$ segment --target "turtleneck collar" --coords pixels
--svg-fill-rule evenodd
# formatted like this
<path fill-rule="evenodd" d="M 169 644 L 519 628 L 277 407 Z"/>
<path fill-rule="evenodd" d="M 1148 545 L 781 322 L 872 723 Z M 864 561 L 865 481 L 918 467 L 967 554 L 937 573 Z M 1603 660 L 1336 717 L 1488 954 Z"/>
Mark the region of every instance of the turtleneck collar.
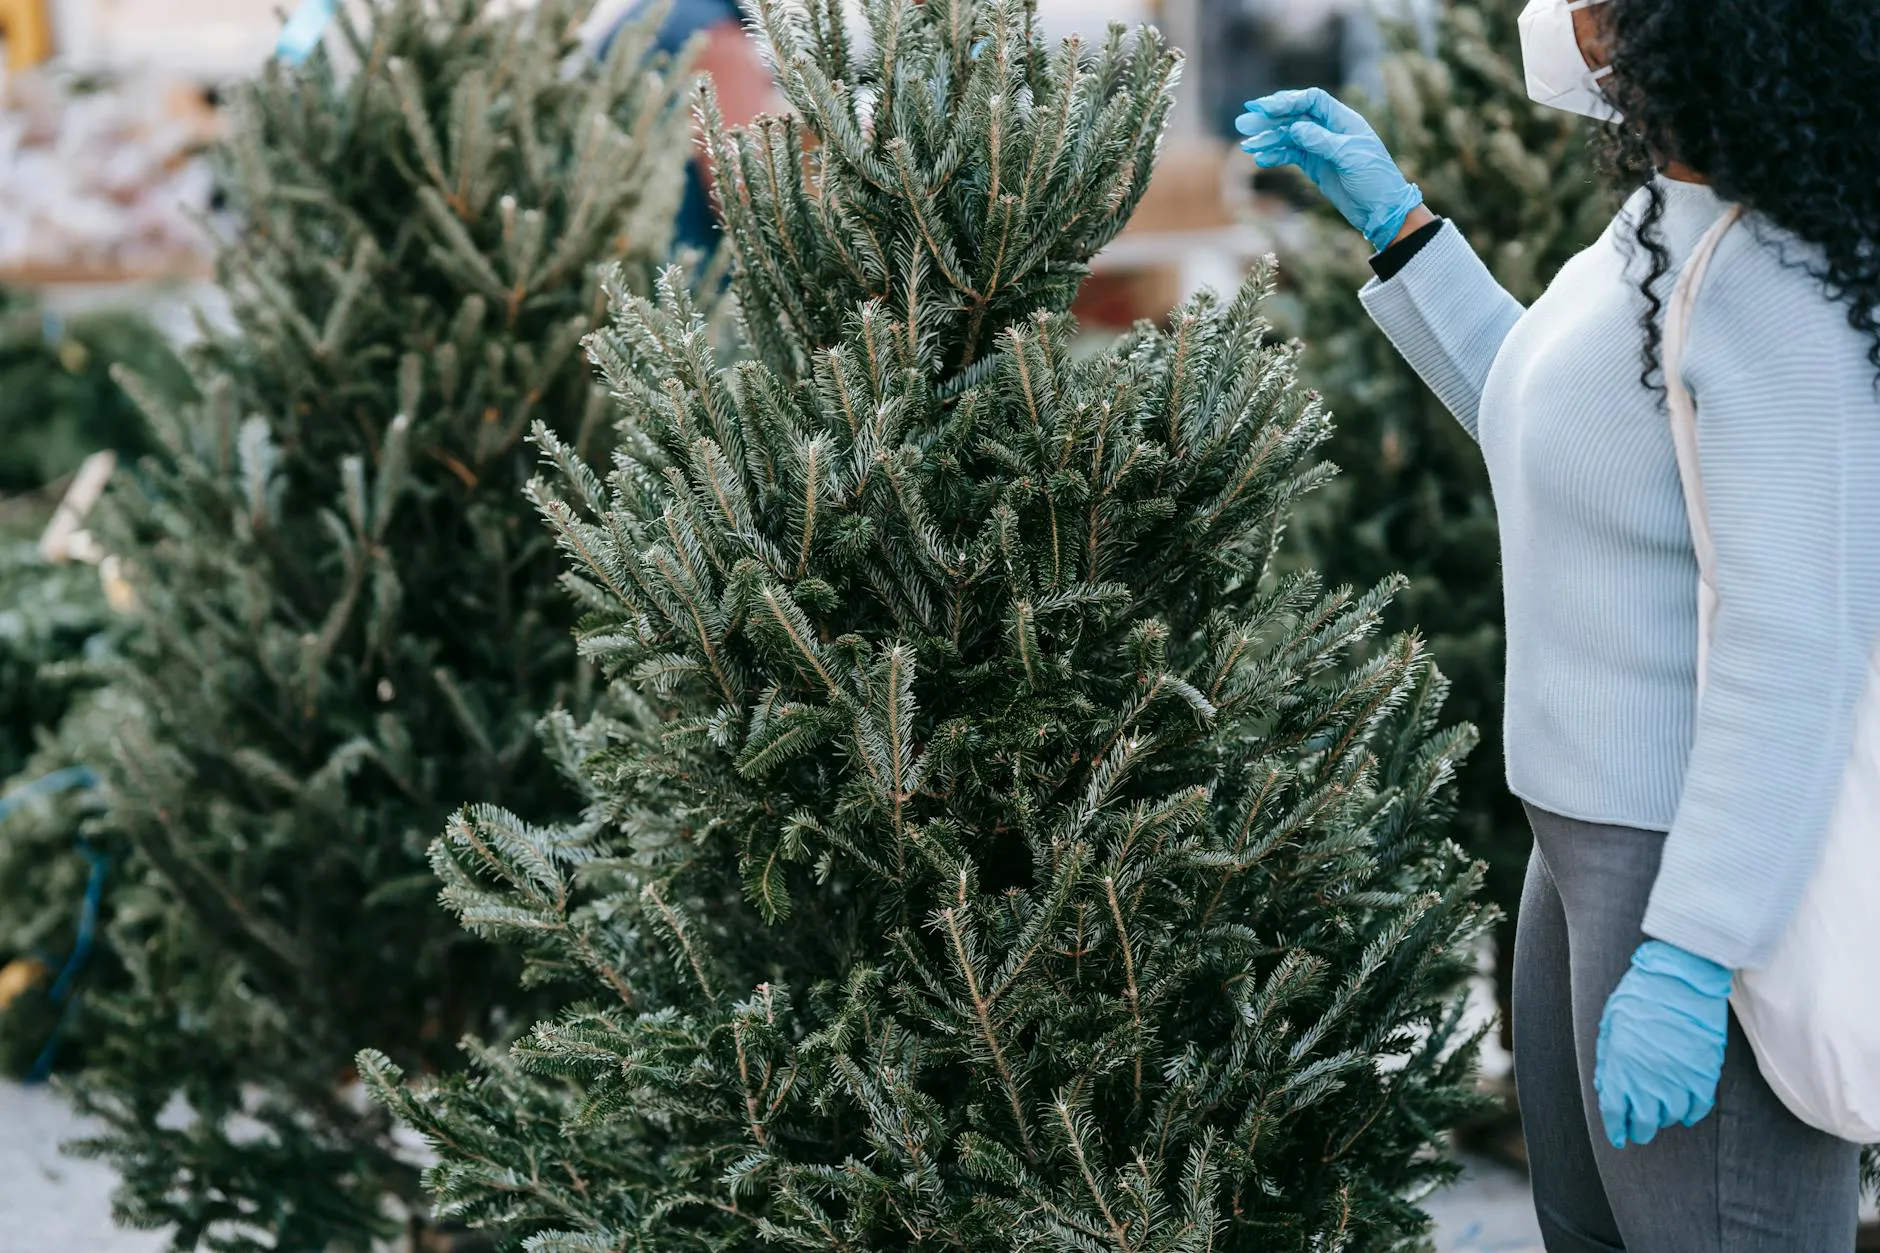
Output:
<path fill-rule="evenodd" d="M 1675 264 L 1680 264 L 1701 235 L 1724 211 L 1725 203 L 1710 185 L 1670 179 L 1660 174 L 1653 177 L 1652 184 L 1663 195 L 1664 211 L 1658 233 Z M 1644 201 L 1642 197 L 1632 200 L 1630 217 L 1636 222 L 1636 214 L 1643 212 Z"/>
<path fill-rule="evenodd" d="M 1688 203 L 1713 206 L 1720 210 L 1723 204 L 1711 185 L 1671 178 L 1661 173 L 1653 175 L 1653 182 L 1663 190 L 1668 202 Z"/>

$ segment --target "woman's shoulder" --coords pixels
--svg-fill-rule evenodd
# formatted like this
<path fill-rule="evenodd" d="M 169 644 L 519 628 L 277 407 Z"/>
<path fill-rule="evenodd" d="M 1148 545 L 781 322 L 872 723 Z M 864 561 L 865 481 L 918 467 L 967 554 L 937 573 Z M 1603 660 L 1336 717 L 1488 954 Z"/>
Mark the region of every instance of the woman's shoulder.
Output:
<path fill-rule="evenodd" d="M 1839 306 L 1821 276 L 1826 264 L 1822 249 L 1752 211 L 1743 215 L 1720 241 L 1700 298 L 1768 299 L 1826 310 Z"/>
<path fill-rule="evenodd" d="M 1781 360 L 1806 361 L 1809 369 L 1863 371 L 1870 375 L 1873 369 L 1866 354 L 1872 340 L 1849 323 L 1847 304 L 1835 296 L 1822 276 L 1825 266 L 1821 249 L 1754 213 L 1745 215 L 1720 241 L 1692 313 L 1690 358 L 1693 365 L 1702 357 L 1748 369 L 1770 366 Z"/>

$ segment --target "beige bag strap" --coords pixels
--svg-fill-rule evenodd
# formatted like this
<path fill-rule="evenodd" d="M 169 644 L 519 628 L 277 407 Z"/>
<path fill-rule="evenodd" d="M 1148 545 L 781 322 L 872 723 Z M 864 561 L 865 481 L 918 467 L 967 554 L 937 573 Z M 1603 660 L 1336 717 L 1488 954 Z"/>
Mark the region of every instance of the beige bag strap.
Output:
<path fill-rule="evenodd" d="M 1689 337 L 1689 325 L 1698 292 L 1715 252 L 1724 235 L 1744 215 L 1741 206 L 1732 205 L 1702 236 L 1684 265 L 1666 311 L 1661 353 L 1673 439 L 1702 583 L 1715 590 L 1715 552 L 1709 527 L 1698 456 L 1695 401 L 1681 379 L 1682 362 Z"/>

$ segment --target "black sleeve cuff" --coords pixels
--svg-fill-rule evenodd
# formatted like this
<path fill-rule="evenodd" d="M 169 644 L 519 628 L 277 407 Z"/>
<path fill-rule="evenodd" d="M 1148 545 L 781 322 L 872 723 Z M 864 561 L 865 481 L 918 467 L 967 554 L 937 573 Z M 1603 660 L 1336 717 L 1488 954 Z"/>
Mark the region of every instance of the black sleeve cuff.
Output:
<path fill-rule="evenodd" d="M 1388 281 L 1401 271 L 1411 260 L 1443 227 L 1445 219 L 1438 217 L 1371 257 L 1370 265 L 1379 281 Z"/>

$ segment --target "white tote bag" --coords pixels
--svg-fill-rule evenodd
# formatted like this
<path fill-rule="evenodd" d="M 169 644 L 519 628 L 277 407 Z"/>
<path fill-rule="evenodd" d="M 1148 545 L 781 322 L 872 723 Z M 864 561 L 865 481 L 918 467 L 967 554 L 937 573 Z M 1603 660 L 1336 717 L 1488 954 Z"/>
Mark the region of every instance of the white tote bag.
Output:
<path fill-rule="evenodd" d="M 1849 1141 L 1880 1142 L 1880 649 L 1871 655 L 1837 802 L 1814 870 L 1791 921 L 1766 966 L 1737 972 L 1731 1001 L 1767 1082 L 1791 1112 L 1806 1123 Z M 1698 463 L 1696 403 L 1678 376 L 1696 295 L 1720 240 L 1742 215 L 1735 206 L 1703 236 L 1684 268 L 1666 312 L 1663 360 L 1672 430 L 1700 573 L 1698 680 L 1701 701 L 1718 599 L 1714 551 Z"/>

